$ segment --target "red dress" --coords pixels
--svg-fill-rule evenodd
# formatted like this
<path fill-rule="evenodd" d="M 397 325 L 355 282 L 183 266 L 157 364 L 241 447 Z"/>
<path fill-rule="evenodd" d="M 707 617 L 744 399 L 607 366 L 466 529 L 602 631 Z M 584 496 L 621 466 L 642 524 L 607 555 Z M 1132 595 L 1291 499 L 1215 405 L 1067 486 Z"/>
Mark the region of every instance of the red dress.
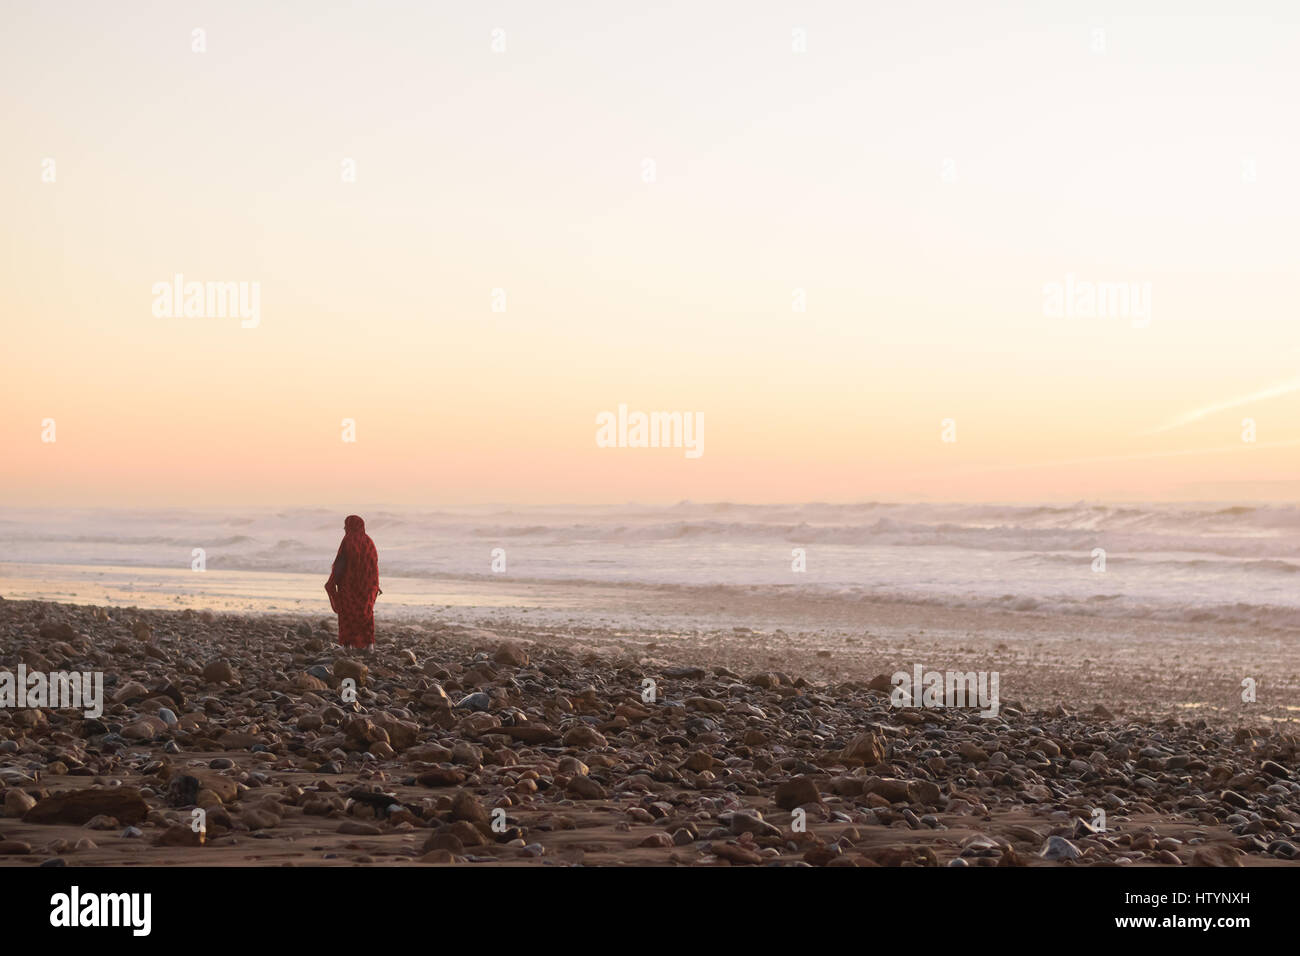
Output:
<path fill-rule="evenodd" d="M 379 593 L 377 550 L 372 540 L 365 532 L 364 519 L 352 514 L 345 519 L 345 534 L 337 553 L 330 577 L 325 586 L 332 607 L 339 616 L 339 644 L 345 647 L 364 648 L 374 645 L 374 603 Z"/>

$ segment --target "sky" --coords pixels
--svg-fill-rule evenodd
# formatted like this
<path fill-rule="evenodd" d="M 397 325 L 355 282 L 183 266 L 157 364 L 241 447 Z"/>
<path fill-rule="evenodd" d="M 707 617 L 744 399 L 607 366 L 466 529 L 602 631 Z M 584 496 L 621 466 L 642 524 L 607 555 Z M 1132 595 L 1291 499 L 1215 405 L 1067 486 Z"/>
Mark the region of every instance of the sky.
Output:
<path fill-rule="evenodd" d="M 0 7 L 0 500 L 14 505 L 247 507 L 740 501 L 1300 499 L 1300 323 L 1294 291 L 1300 252 L 1300 8 L 1284 3 L 962 3 L 453 3 L 5 2 Z M 703 419 L 702 455 L 675 448 L 599 447 L 596 418 L 621 406 Z M 259 295 L 256 323 L 221 309 L 167 315 L 156 292 L 180 274 L 185 282 L 237 282 Z"/>

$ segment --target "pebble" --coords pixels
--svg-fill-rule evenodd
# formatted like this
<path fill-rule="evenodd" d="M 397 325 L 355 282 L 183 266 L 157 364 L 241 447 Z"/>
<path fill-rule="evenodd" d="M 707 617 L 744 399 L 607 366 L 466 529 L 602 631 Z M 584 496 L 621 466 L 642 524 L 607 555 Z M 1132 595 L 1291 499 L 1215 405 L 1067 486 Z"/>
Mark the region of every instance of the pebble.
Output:
<path fill-rule="evenodd" d="M 993 721 L 963 711 L 890 707 L 890 681 L 814 682 L 760 657 L 740 674 L 720 667 L 670 663 L 626 650 L 569 649 L 521 628 L 504 635 L 454 624 L 393 625 L 364 664 L 328 645 L 333 636 L 308 622 L 164 612 L 98 613 L 97 608 L 0 602 L 0 641 L 25 660 L 37 653 L 107 664 L 123 676 L 100 719 L 45 708 L 0 721 L 0 782 L 4 783 L 5 856 L 79 854 L 98 864 L 108 852 L 84 837 L 58 851 L 40 828 L 58 824 L 119 832 L 141 854 L 204 853 L 245 840 L 319 840 L 325 859 L 460 863 L 501 859 L 543 864 L 615 859 L 626 846 L 654 864 L 836 866 L 1089 864 L 1237 866 L 1248 856 L 1295 861 L 1300 812 L 1296 737 L 1280 729 L 1215 729 L 1202 720 L 1144 723 L 1126 710 L 1122 722 L 1102 707 L 1030 709 L 1007 699 Z M 36 635 L 51 616 L 68 627 L 69 652 Z M 206 839 L 187 827 L 196 806 L 206 810 Z M 644 679 L 658 682 L 657 701 L 641 698 Z M 356 700 L 341 697 L 341 681 L 356 681 Z M 1108 814 L 1105 832 L 1090 823 L 1099 806 Z M 138 621 L 149 627 L 149 640 L 134 638 Z M 1150 833 L 1135 823 L 1160 820 Z"/>

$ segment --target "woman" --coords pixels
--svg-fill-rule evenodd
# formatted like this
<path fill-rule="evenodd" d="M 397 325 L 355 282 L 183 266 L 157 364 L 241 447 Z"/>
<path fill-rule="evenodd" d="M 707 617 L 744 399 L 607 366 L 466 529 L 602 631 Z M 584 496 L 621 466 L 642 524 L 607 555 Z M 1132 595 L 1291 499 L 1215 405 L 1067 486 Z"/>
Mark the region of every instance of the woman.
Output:
<path fill-rule="evenodd" d="M 325 586 L 332 608 L 339 616 L 339 644 L 345 648 L 370 649 L 374 644 L 374 604 L 377 596 L 382 593 L 378 581 L 377 550 L 372 540 L 366 533 L 363 518 L 351 514 L 345 520 L 345 534 L 338 550 L 330 576 Z"/>

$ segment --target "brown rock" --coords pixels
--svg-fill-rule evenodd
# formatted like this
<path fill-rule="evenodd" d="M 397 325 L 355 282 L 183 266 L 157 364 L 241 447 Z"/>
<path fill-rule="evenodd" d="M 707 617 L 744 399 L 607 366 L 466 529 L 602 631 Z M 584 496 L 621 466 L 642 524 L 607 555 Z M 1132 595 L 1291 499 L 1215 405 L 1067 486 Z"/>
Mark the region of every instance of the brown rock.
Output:
<path fill-rule="evenodd" d="M 529 655 L 526 649 L 517 643 L 509 642 L 501 644 L 495 653 L 493 659 L 497 664 L 519 667 L 526 667 L 529 662 Z"/>
<path fill-rule="evenodd" d="M 1226 846 L 1217 845 L 1200 847 L 1193 854 L 1192 865 L 1210 867 L 1242 867 L 1241 853 L 1233 848 Z"/>
<path fill-rule="evenodd" d="M 861 764 L 865 766 L 871 766 L 883 762 L 885 758 L 886 748 L 883 739 L 876 734 L 868 732 L 860 734 L 851 741 L 841 754 L 841 759 L 850 764 Z"/>
<path fill-rule="evenodd" d="M 822 802 L 818 786 L 809 778 L 805 776 L 797 776 L 778 785 L 775 792 L 775 801 L 777 806 L 785 810 L 792 810 L 802 805 Z"/>
<path fill-rule="evenodd" d="M 419 785 L 427 787 L 436 787 L 459 786 L 466 778 L 466 774 L 459 769 L 437 767 L 424 772 L 417 776 L 416 780 Z"/>
<path fill-rule="evenodd" d="M 41 800 L 24 815 L 24 822 L 36 824 L 84 824 L 97 816 L 104 815 L 113 817 L 125 825 L 132 825 L 142 821 L 148 816 L 148 807 L 137 788 L 126 787 L 79 790 L 47 797 Z"/>
<path fill-rule="evenodd" d="M 463 820 L 459 820 L 452 823 L 445 832 L 455 836 L 465 847 L 486 845 L 488 839 L 470 822 Z"/>
<path fill-rule="evenodd" d="M 699 750 L 689 755 L 682 765 L 686 769 L 695 772 L 701 772 L 711 770 L 714 763 L 714 757 L 705 751 Z"/>
<path fill-rule="evenodd" d="M 733 843 L 716 843 L 709 846 L 709 851 L 719 858 L 727 860 L 733 864 L 740 865 L 755 865 L 763 863 L 763 857 L 755 850 Z"/>
<path fill-rule="evenodd" d="M 577 775 L 570 779 L 565 789 L 566 794 L 581 799 L 603 799 L 606 795 L 605 789 L 589 776 Z"/>
<path fill-rule="evenodd" d="M 36 804 L 37 800 L 16 786 L 5 791 L 4 808 L 4 817 L 22 817 Z"/>
<path fill-rule="evenodd" d="M 174 846 L 195 847 L 205 845 L 205 833 L 197 832 L 187 826 L 173 825 L 154 838 L 153 844 L 157 846 Z"/>
<path fill-rule="evenodd" d="M 150 695 L 149 689 L 137 681 L 130 681 L 117 690 L 111 699 L 114 704 L 126 704 L 145 699 Z"/>
<path fill-rule="evenodd" d="M 215 660 L 206 665 L 202 672 L 202 678 L 207 683 L 234 683 L 236 678 L 234 671 L 230 664 L 223 660 Z"/>
<path fill-rule="evenodd" d="M 958 747 L 958 752 L 963 758 L 972 762 L 984 762 L 988 760 L 988 756 L 987 752 L 969 740 L 965 740 L 960 743 Z"/>
<path fill-rule="evenodd" d="M 487 825 L 489 814 L 477 797 L 470 791 L 462 789 L 456 793 L 452 801 L 451 816 L 453 820 L 464 820 L 476 825 Z"/>
<path fill-rule="evenodd" d="M 606 738 L 592 727 L 584 723 L 578 723 L 563 735 L 563 745 L 567 747 L 581 748 L 602 747 L 609 746 Z"/>
<path fill-rule="evenodd" d="M 864 783 L 864 791 L 879 796 L 890 803 L 909 802 L 909 781 L 893 778 L 871 778 Z"/>
<path fill-rule="evenodd" d="M 543 743 L 553 740 L 559 736 L 557 732 L 545 724 L 537 723 L 528 723 L 520 725 L 500 728 L 512 738 L 525 744 L 532 745 Z"/>
<path fill-rule="evenodd" d="M 350 679 L 354 681 L 357 687 L 366 686 L 369 671 L 367 666 L 358 661 L 345 658 L 339 658 L 333 664 L 333 675 L 339 681 Z"/>

